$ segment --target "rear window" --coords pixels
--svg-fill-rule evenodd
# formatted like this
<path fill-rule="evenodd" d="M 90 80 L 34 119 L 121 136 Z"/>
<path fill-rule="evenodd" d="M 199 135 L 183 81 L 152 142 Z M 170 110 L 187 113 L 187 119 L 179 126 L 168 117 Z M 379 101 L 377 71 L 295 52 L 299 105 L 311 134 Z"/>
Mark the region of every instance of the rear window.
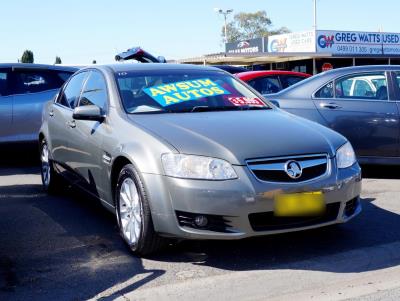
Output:
<path fill-rule="evenodd" d="M 118 72 L 115 74 L 120 94 L 125 110 L 129 113 L 170 112 L 178 113 L 183 112 L 190 112 L 220 110 L 264 109 L 269 107 L 264 103 L 260 97 L 248 89 L 232 76 L 222 72 L 183 70 L 167 70 L 165 71 L 150 71 L 145 74 L 139 74 L 136 72 Z"/>
<path fill-rule="evenodd" d="M 307 78 L 305 77 L 298 76 L 286 75 L 282 75 L 284 76 L 280 76 L 281 81 L 282 85 L 283 90 L 284 89 L 297 83 Z"/>

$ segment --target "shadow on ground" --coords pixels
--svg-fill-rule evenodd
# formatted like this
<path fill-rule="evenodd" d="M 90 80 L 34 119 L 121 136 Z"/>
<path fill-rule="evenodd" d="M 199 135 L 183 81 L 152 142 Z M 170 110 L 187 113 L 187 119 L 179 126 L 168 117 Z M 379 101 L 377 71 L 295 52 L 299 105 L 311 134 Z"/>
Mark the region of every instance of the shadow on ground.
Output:
<path fill-rule="evenodd" d="M 92 297 L 116 285 L 118 289 L 110 295 L 116 296 L 133 290 L 149 282 L 157 281 L 168 271 L 164 268 L 147 270 L 143 264 L 143 260 L 132 255 L 120 239 L 114 216 L 108 212 L 94 200 L 83 194 L 67 188 L 61 196 L 49 196 L 43 193 L 40 184 L 31 185 L 20 185 L 0 186 L 0 300 L 28 300 L 33 298 L 37 300 L 79 300 Z M 170 246 L 163 252 L 149 258 L 163 267 L 175 263 L 186 263 L 193 268 L 212 267 L 223 270 L 235 271 L 256 270 L 295 269 L 344 273 L 354 273 L 382 269 L 400 264 L 400 256 L 398 252 L 400 245 L 400 215 L 377 206 L 378 200 L 365 197 L 362 201 L 363 209 L 362 214 L 347 224 L 302 232 L 234 241 L 188 241 Z M 364 175 L 375 178 L 388 174 L 387 168 L 363 167 Z M 10 160 L 4 170 L 19 171 L 22 175 L 26 169 L 21 167 L 19 158 L 14 163 Z M 27 170 L 36 168 L 37 162 L 28 160 Z M 389 175 L 396 175 L 394 169 Z M 0 174 L 0 178 L 8 173 Z"/>

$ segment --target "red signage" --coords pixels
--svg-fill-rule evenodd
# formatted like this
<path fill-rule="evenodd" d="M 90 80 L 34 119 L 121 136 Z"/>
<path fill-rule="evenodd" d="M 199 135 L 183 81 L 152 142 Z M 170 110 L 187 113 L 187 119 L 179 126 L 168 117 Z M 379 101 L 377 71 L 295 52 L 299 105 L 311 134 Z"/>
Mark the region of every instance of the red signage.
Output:
<path fill-rule="evenodd" d="M 333 69 L 333 65 L 330 63 L 325 63 L 322 65 L 322 69 L 323 73 L 325 71 L 331 70 Z"/>
<path fill-rule="evenodd" d="M 265 106 L 265 105 L 260 99 L 256 98 L 238 97 L 231 97 L 227 99 L 236 106 L 247 106 L 245 105 L 254 106 Z"/>

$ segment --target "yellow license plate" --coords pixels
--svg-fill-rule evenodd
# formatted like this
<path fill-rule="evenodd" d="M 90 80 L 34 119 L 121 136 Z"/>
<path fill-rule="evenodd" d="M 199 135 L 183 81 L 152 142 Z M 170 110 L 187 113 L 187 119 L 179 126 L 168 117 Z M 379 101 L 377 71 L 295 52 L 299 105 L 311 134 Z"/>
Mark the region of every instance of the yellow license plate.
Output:
<path fill-rule="evenodd" d="M 282 194 L 275 196 L 274 205 L 274 216 L 315 216 L 322 215 L 325 210 L 325 205 L 324 196 L 322 192 L 319 191 L 315 192 L 309 192 L 290 194 Z"/>

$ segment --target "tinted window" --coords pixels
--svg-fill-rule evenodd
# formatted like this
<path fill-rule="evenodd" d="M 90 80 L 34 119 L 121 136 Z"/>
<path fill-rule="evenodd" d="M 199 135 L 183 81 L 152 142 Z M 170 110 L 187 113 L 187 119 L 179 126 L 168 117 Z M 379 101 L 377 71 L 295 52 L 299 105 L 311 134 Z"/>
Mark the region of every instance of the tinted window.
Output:
<path fill-rule="evenodd" d="M 86 78 L 88 72 L 82 72 L 73 76 L 70 80 L 66 85 L 61 94 L 57 100 L 57 104 L 58 103 L 62 105 L 73 109 L 75 106 L 75 104 L 80 95 L 83 84 Z"/>
<path fill-rule="evenodd" d="M 118 72 L 115 74 L 121 98 L 126 111 L 129 113 L 141 113 L 196 112 L 226 110 L 268 109 L 269 107 L 250 90 L 234 77 L 222 72 L 215 71 L 187 70 L 148 70 L 144 75 L 137 72 Z"/>
<path fill-rule="evenodd" d="M 8 95 L 7 83 L 8 76 L 8 72 L 1 70 L 0 71 L 0 96 L 3 96 Z"/>
<path fill-rule="evenodd" d="M 267 94 L 276 93 L 280 91 L 281 89 L 279 80 L 277 76 L 270 76 L 266 77 L 263 77 L 254 79 L 249 81 L 248 84 L 254 88 L 256 90 L 262 94 Z"/>
<path fill-rule="evenodd" d="M 71 72 L 58 71 L 56 74 L 57 74 L 57 75 L 62 81 L 63 82 L 67 81 L 73 73 Z"/>
<path fill-rule="evenodd" d="M 107 102 L 107 93 L 106 84 L 104 78 L 101 73 L 96 71 L 92 71 L 89 76 L 87 80 L 82 94 L 79 102 L 79 106 L 91 105 L 95 105 L 103 109 L 105 109 Z"/>
<path fill-rule="evenodd" d="M 381 100 L 387 100 L 388 98 L 387 85 L 385 73 L 381 72 L 372 74 L 371 73 L 361 74 L 352 75 L 347 77 L 342 78 L 336 81 L 335 89 L 336 91 L 336 98 L 364 99 Z"/>
<path fill-rule="evenodd" d="M 282 85 L 283 90 L 284 89 L 305 79 L 305 77 L 297 76 L 285 75 L 281 75 L 280 77 Z"/>
<path fill-rule="evenodd" d="M 333 82 L 330 82 L 328 83 L 317 91 L 315 94 L 315 97 L 318 98 L 333 98 Z"/>
<path fill-rule="evenodd" d="M 14 72 L 15 76 L 15 81 L 13 89 L 13 93 L 16 94 L 33 93 L 40 92 L 48 90 L 57 89 L 61 87 L 65 80 L 60 77 L 56 71 L 31 70 L 25 71 L 18 71 L 18 70 Z"/>

